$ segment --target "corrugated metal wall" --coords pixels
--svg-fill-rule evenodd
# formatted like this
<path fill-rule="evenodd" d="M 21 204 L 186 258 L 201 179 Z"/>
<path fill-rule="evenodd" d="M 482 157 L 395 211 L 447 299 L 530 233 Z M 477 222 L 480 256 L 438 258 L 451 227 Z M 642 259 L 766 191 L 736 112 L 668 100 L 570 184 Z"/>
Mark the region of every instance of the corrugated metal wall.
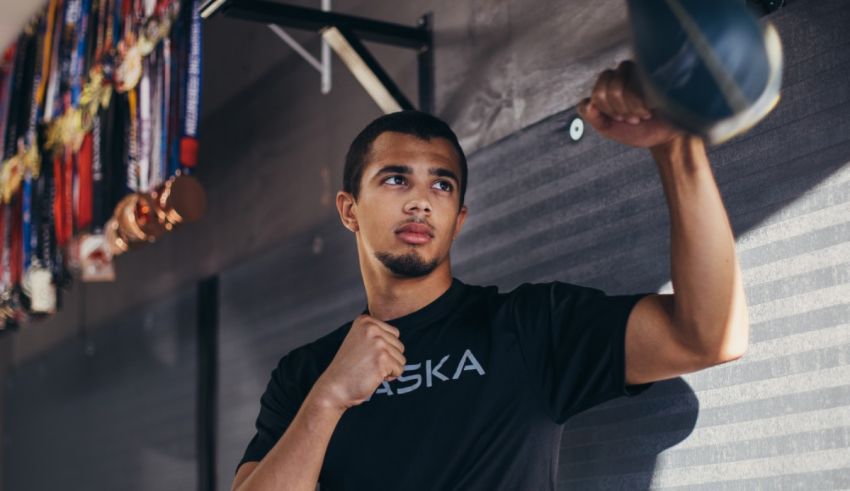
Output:
<path fill-rule="evenodd" d="M 850 245 L 850 96 L 849 9 L 840 1 L 791 4 L 774 17 L 786 47 L 785 85 L 781 104 L 767 120 L 751 132 L 709 152 L 713 168 L 733 224 L 749 302 L 752 331 L 750 352 L 739 361 L 657 384 L 639 398 L 615 400 L 576 416 L 565 425 L 560 458 L 560 489 L 755 489 L 837 489 L 850 486 L 850 300 Z M 470 158 L 469 219 L 453 251 L 454 274 L 467 282 L 497 284 L 507 289 L 524 281 L 564 280 L 619 293 L 650 290 L 669 291 L 669 221 L 657 171 L 647 152 L 610 143 L 590 132 L 578 144 L 570 141 L 567 130 L 571 112 L 556 115 L 478 151 Z M 222 293 L 219 488 L 228 489 L 236 464 L 251 434 L 260 394 L 280 355 L 325 333 L 354 316 L 364 304 L 352 237 L 335 221 L 281 244 L 280 251 L 222 274 Z"/>
<path fill-rule="evenodd" d="M 4 491 L 100 490 L 196 490 L 197 479 L 195 398 L 196 394 L 196 314 L 195 289 L 190 290 L 114 320 L 108 329 L 98 329 L 87 337 L 71 341 L 17 368 L 7 380 L 5 390 Z"/>

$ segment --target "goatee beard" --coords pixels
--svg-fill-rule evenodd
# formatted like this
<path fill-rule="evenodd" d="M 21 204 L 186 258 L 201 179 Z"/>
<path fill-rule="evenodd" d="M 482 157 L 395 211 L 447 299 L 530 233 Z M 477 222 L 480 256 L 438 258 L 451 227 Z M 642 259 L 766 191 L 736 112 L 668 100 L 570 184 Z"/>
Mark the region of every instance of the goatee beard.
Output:
<path fill-rule="evenodd" d="M 437 267 L 438 263 L 437 259 L 425 262 L 416 252 L 410 252 L 405 254 L 395 255 L 385 252 L 376 252 L 374 256 L 395 275 L 405 277 L 419 277 L 424 276 L 430 273 Z"/>

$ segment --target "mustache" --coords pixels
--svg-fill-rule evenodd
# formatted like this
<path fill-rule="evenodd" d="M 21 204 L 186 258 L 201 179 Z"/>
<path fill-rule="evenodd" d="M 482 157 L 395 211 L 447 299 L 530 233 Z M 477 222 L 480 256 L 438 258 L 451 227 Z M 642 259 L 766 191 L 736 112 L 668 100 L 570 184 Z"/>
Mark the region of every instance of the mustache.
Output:
<path fill-rule="evenodd" d="M 399 230 L 406 225 L 414 223 L 417 224 L 424 225 L 428 227 L 433 236 L 435 229 L 433 225 L 428 222 L 425 218 L 414 217 L 410 219 L 406 220 L 395 227 L 395 231 Z"/>

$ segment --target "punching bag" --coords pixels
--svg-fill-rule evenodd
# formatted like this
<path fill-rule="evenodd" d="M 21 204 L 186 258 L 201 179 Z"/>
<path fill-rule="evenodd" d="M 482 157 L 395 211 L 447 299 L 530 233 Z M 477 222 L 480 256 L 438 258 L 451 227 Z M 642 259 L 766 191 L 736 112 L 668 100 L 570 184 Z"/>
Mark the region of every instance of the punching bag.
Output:
<path fill-rule="evenodd" d="M 779 102 L 783 59 L 781 44 L 777 31 L 771 23 L 759 20 L 741 0 L 627 0 L 632 36 L 633 57 L 645 96 L 656 110 L 669 121 L 692 133 L 700 135 L 711 144 L 720 143 L 746 131 L 766 116 Z"/>

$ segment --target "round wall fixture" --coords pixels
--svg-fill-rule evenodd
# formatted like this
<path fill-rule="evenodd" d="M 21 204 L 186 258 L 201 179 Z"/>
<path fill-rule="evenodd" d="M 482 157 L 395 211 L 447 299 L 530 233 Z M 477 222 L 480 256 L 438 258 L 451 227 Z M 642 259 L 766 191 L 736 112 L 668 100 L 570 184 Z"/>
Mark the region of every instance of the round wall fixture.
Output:
<path fill-rule="evenodd" d="M 578 141 L 582 138 L 584 131 L 584 124 L 583 120 L 579 117 L 575 117 L 571 122 L 569 128 L 570 136 L 573 141 Z"/>

